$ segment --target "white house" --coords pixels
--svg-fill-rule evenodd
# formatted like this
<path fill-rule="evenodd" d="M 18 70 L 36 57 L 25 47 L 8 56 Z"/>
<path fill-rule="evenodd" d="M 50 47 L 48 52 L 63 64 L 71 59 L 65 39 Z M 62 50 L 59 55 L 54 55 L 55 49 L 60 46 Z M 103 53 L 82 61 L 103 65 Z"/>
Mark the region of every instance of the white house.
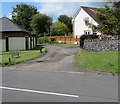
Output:
<path fill-rule="evenodd" d="M 81 6 L 78 10 L 74 16 L 72 21 L 73 23 L 73 31 L 75 38 L 76 36 L 79 37 L 84 34 L 88 35 L 91 34 L 95 34 L 99 35 L 102 33 L 95 31 L 93 31 L 91 27 L 90 29 L 89 26 L 87 26 L 85 22 L 86 20 L 90 22 L 88 23 L 91 23 L 96 26 L 100 24 L 101 23 L 97 21 L 94 15 L 96 10 L 96 8 L 86 7 Z"/>
<path fill-rule="evenodd" d="M 29 32 L 20 26 L 15 23 L 9 19 L 5 17 L 1 18 L 0 19 L 0 51 L 16 51 L 21 50 L 34 49 L 32 48 L 36 47 L 36 38 L 32 36 L 30 38 L 29 33 Z"/>

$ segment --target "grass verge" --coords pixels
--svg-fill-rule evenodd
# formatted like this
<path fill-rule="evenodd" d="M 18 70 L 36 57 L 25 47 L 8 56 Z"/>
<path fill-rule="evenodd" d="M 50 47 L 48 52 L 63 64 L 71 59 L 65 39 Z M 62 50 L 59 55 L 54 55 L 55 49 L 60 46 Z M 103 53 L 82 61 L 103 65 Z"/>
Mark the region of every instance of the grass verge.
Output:
<path fill-rule="evenodd" d="M 118 53 L 120 53 L 116 51 L 104 52 L 86 52 L 82 50 L 76 53 L 75 54 L 75 63 L 77 66 L 86 68 L 90 69 L 94 71 L 102 72 L 115 73 L 120 73 L 120 70 L 118 68 L 118 64 L 119 66 L 118 62 L 118 58 L 119 60 L 118 55 L 119 57 Z"/>
<path fill-rule="evenodd" d="M 42 45 L 50 45 L 59 46 L 65 48 L 75 48 L 80 46 L 77 44 L 69 44 L 57 43 L 50 43 L 52 44 L 47 43 L 45 44 L 39 44 Z"/>
<path fill-rule="evenodd" d="M 9 65 L 7 66 L 12 65 L 13 65 L 27 61 L 34 59 L 38 57 L 42 56 L 43 53 L 44 55 L 47 50 L 45 48 L 41 47 L 37 47 L 33 50 L 20 51 L 16 51 L 4 52 L 0 52 L 0 56 L 2 59 L 0 63 L 0 67 L 1 66 Z M 15 53 L 19 53 L 19 57 L 17 56 L 13 56 L 12 58 L 12 54 Z M 12 61 L 9 61 L 9 57 L 10 59 Z"/>

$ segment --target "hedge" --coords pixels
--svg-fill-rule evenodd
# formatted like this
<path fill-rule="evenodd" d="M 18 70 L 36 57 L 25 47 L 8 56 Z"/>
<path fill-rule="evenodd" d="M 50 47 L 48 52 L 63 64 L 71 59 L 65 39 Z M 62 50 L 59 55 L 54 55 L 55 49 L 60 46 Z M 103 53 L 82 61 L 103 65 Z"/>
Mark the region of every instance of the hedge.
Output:
<path fill-rule="evenodd" d="M 55 41 L 55 37 L 41 37 L 37 38 L 37 40 L 38 44 L 51 43 Z"/>

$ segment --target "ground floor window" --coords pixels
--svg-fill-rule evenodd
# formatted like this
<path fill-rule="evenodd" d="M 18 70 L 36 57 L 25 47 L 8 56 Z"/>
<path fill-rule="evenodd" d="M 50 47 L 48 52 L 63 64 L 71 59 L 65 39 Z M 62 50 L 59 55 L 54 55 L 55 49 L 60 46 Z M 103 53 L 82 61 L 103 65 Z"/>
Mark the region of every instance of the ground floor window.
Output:
<path fill-rule="evenodd" d="M 87 35 L 91 34 L 90 33 L 90 30 L 84 30 L 84 34 Z"/>

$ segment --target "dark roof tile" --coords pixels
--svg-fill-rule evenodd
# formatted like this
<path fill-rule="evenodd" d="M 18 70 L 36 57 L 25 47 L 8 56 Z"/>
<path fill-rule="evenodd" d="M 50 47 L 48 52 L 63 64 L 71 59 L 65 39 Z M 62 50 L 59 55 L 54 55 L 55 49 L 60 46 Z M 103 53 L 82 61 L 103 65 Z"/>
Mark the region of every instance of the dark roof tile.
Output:
<path fill-rule="evenodd" d="M 3 18 L 0 18 L 0 32 L 16 32 L 14 31 L 21 32 L 29 32 L 23 28 L 15 23 L 9 19 L 5 17 L 1 17 Z"/>
<path fill-rule="evenodd" d="M 87 12 L 98 24 L 102 24 L 95 18 L 95 13 L 97 9 L 98 8 L 88 7 L 81 6 L 78 10 L 74 17 L 75 18 L 78 14 L 81 9 L 82 8 L 85 12 L 86 10 L 86 14 Z"/>

